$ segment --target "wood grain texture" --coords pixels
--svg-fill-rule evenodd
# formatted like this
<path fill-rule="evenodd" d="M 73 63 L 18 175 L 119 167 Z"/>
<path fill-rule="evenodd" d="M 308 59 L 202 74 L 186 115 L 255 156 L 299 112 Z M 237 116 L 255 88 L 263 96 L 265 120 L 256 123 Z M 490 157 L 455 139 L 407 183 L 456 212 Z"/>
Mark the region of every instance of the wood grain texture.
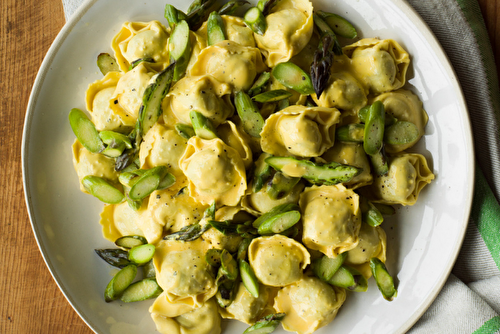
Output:
<path fill-rule="evenodd" d="M 0 333 L 6 334 L 43 333 L 69 333 L 88 334 L 93 333 L 72 308 L 58 288 L 47 268 L 38 249 L 30 224 L 24 200 L 21 167 L 21 141 L 25 114 L 31 88 L 42 60 L 55 37 L 65 23 L 61 0 L 1 0 L 0 45 L 1 55 L 0 78 L 0 87 L 2 91 L 0 119 L 0 186 L 0 202 L 2 206 L 0 213 L 1 266 L 0 279 Z"/>
<path fill-rule="evenodd" d="M 0 202 L 2 206 L 0 213 L 1 264 L 2 268 L 0 275 L 0 333 L 6 334 L 41 333 L 59 333 L 88 334 L 92 332 L 71 307 L 57 287 L 42 259 L 32 232 L 25 205 L 21 171 L 21 140 L 26 108 L 31 88 L 42 59 L 64 23 L 64 17 L 61 0 L 1 0 L 0 13 L 0 50 L 2 50 L 0 72 L 0 87 L 2 92 L 0 118 L 0 190 Z M 498 70 L 500 63 L 500 0 L 478 0 L 484 16 L 494 51 Z"/>
<path fill-rule="evenodd" d="M 500 79 L 500 0 L 478 0 L 488 32 L 490 40 L 495 57 L 497 68 L 497 74 Z"/>

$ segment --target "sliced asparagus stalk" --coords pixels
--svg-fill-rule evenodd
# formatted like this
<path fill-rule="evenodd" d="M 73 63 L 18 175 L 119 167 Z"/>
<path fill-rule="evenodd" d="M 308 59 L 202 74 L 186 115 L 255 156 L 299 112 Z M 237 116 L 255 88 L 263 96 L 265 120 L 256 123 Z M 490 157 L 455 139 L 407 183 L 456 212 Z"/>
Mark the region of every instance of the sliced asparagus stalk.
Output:
<path fill-rule="evenodd" d="M 176 180 L 175 176 L 170 173 L 167 173 L 161 180 L 157 188 L 157 190 L 161 190 L 166 189 L 174 185 L 176 181 Z"/>
<path fill-rule="evenodd" d="M 201 0 L 197 1 L 194 1 L 192 5 L 189 7 L 186 21 L 189 25 L 189 26 L 193 31 L 197 30 L 201 26 L 204 21 L 206 21 L 211 11 L 210 9 L 215 2 L 215 0 Z"/>
<path fill-rule="evenodd" d="M 155 278 L 146 278 L 142 280 L 132 284 L 127 288 L 126 288 L 121 297 L 121 301 L 128 303 L 129 302 L 134 302 L 141 301 L 158 297 L 163 291 L 161 287 L 158 284 Z"/>
<path fill-rule="evenodd" d="M 147 172 L 147 170 L 143 169 L 138 169 L 128 172 L 124 172 L 120 174 L 118 179 L 121 184 L 129 188 L 133 186 L 140 178 L 143 174 Z"/>
<path fill-rule="evenodd" d="M 368 155 L 375 155 L 382 149 L 384 136 L 384 132 L 385 114 L 384 105 L 379 101 L 375 101 L 371 106 L 368 112 L 365 125 L 363 146 L 365 151 Z"/>
<path fill-rule="evenodd" d="M 270 165 L 268 165 L 265 161 L 266 158 L 271 157 L 271 155 L 267 153 L 262 153 L 261 155 L 255 163 L 255 167 L 253 175 L 253 192 L 255 193 L 259 192 L 267 181 L 271 176 L 273 170 Z"/>
<path fill-rule="evenodd" d="M 218 303 L 221 308 L 226 308 L 231 304 L 234 299 L 237 292 L 238 285 L 235 281 L 227 279 L 223 274 L 223 281 L 219 285 L 218 290 L 215 297 Z M 222 267 L 219 268 L 219 274 L 223 268 Z"/>
<path fill-rule="evenodd" d="M 253 325 L 246 329 L 242 334 L 268 334 L 274 332 L 279 325 L 281 321 L 285 316 L 285 313 L 278 313 L 276 314 L 272 314 L 265 317 L 258 321 Z"/>
<path fill-rule="evenodd" d="M 327 88 L 330 75 L 331 66 L 332 66 L 334 58 L 334 35 L 330 34 L 325 34 L 322 38 L 321 42 L 314 54 L 313 62 L 310 69 L 311 78 L 315 92 L 318 98 L 320 97 L 323 91 Z"/>
<path fill-rule="evenodd" d="M 169 174 L 166 166 L 158 166 L 153 168 L 146 171 L 132 186 L 129 192 L 129 197 L 133 200 L 140 200 L 150 195 L 154 190 L 158 189 L 162 180 Z M 172 180 L 169 177 L 168 181 Z M 174 180 L 175 183 L 175 177 Z"/>
<path fill-rule="evenodd" d="M 272 74 L 276 80 L 277 80 L 286 87 L 294 90 L 304 95 L 309 95 L 315 93 L 314 88 L 310 76 L 299 67 L 291 62 L 285 62 L 277 65 L 272 69 Z"/>
<path fill-rule="evenodd" d="M 359 117 L 361 123 L 366 123 L 367 115 L 371 105 L 369 105 L 362 108 L 358 111 L 358 119 Z M 394 124 L 398 121 L 395 117 L 388 113 L 386 113 L 385 116 L 385 123 L 384 123 L 386 128 Z"/>
<path fill-rule="evenodd" d="M 349 125 L 342 126 L 336 129 L 335 135 L 336 139 L 337 140 L 347 142 L 352 142 L 361 143 L 363 142 L 365 125 L 361 124 L 347 124 Z"/>
<path fill-rule="evenodd" d="M 278 214 L 284 213 L 290 211 L 298 211 L 300 210 L 297 204 L 290 203 L 286 203 L 274 207 L 268 212 L 264 214 L 258 218 L 252 223 L 253 227 L 258 228 L 266 221 L 272 217 Z"/>
<path fill-rule="evenodd" d="M 249 96 L 253 96 L 260 93 L 265 87 L 265 86 L 268 82 L 271 76 L 271 72 L 262 72 L 260 75 L 249 90 L 248 93 Z"/>
<path fill-rule="evenodd" d="M 87 116 L 84 112 L 74 107 L 69 114 L 69 119 L 70 125 L 75 135 L 80 143 L 89 151 L 93 153 L 98 153 L 102 152 L 105 148 L 104 144 L 99 136 L 99 134 L 91 120 Z"/>
<path fill-rule="evenodd" d="M 283 110 L 284 109 L 288 107 L 289 105 L 290 107 L 290 103 L 289 99 L 282 99 L 284 100 L 280 100 L 277 105 L 277 111 Z"/>
<path fill-rule="evenodd" d="M 254 272 L 250 265 L 244 260 L 240 259 L 239 262 L 240 275 L 243 283 L 245 287 L 255 299 L 259 297 L 259 284 Z"/>
<path fill-rule="evenodd" d="M 207 263 L 213 267 L 217 268 L 220 267 L 221 263 L 221 258 L 222 250 L 218 249 L 210 249 L 206 252 L 205 257 L 205 259 Z"/>
<path fill-rule="evenodd" d="M 97 58 L 97 65 L 102 74 L 105 75 L 109 72 L 116 71 L 120 71 L 118 64 L 116 61 L 116 59 L 107 53 L 100 53 Z"/>
<path fill-rule="evenodd" d="M 393 206 L 379 203 L 373 203 L 382 215 L 390 216 L 388 215 L 394 215 L 396 212 Z"/>
<path fill-rule="evenodd" d="M 283 213 L 278 214 L 269 218 L 260 225 L 258 229 L 258 233 L 262 235 L 266 235 L 280 233 L 288 229 L 296 224 L 300 220 L 301 216 L 299 211 L 290 211 Z"/>
<path fill-rule="evenodd" d="M 223 5 L 217 12 L 221 15 L 233 15 L 236 11 L 239 8 L 245 5 L 250 4 L 248 1 L 242 0 L 237 0 L 233 1 L 230 1 Z"/>
<path fill-rule="evenodd" d="M 129 250 L 128 256 L 129 260 L 138 265 L 140 265 L 144 264 L 148 262 L 153 258 L 155 251 L 155 246 L 151 244 L 144 244 L 142 245 L 136 246 Z"/>
<path fill-rule="evenodd" d="M 368 155 L 369 158 L 375 174 L 379 176 L 387 175 L 387 174 L 389 170 L 387 159 L 385 155 L 385 150 L 382 148 L 379 152 L 373 155 Z"/>
<path fill-rule="evenodd" d="M 320 10 L 316 13 L 328 24 L 328 26 L 332 29 L 334 33 L 342 37 L 347 38 L 353 39 L 357 37 L 357 32 L 355 28 L 349 21 L 342 17 L 338 15 L 331 13 L 325 12 Z"/>
<path fill-rule="evenodd" d="M 256 7 L 252 7 L 245 13 L 244 17 L 244 21 L 247 26 L 255 33 L 259 34 L 260 35 L 264 35 L 265 32 L 267 28 L 267 23 L 265 17 L 260 9 Z"/>
<path fill-rule="evenodd" d="M 238 265 L 236 261 L 226 249 L 224 249 L 221 254 L 221 265 L 220 269 L 221 271 L 224 275 L 226 277 L 230 280 L 235 280 L 238 276 Z"/>
<path fill-rule="evenodd" d="M 291 227 L 279 233 L 279 234 L 290 238 L 294 238 L 298 235 L 299 231 L 296 225 L 295 225 Z"/>
<path fill-rule="evenodd" d="M 237 112 L 242 122 L 243 128 L 249 135 L 256 138 L 260 138 L 260 133 L 264 124 L 264 120 L 258 109 L 255 105 L 251 98 L 244 92 L 241 91 L 236 94 L 234 99 Z"/>
<path fill-rule="evenodd" d="M 209 119 L 199 112 L 192 110 L 190 113 L 190 117 L 193 127 L 195 134 L 200 138 L 209 140 L 211 139 L 218 138 L 215 127 Z"/>
<path fill-rule="evenodd" d="M 153 260 L 150 260 L 150 261 L 143 265 L 142 267 L 143 273 L 143 277 L 148 278 L 155 278 L 156 276 L 156 271 L 154 265 Z"/>
<path fill-rule="evenodd" d="M 115 267 L 122 268 L 123 268 L 131 264 L 131 262 L 128 258 L 128 252 L 124 250 L 120 249 L 95 249 L 95 251 L 99 256 L 100 257 L 109 264 Z"/>
<path fill-rule="evenodd" d="M 195 223 L 182 228 L 180 231 L 171 234 L 164 237 L 164 240 L 190 241 L 193 241 L 197 239 L 210 228 L 211 228 L 211 224 L 200 225 L 199 223 Z"/>
<path fill-rule="evenodd" d="M 136 276 L 137 272 L 137 266 L 132 264 L 125 267 L 118 272 L 108 284 L 105 290 L 104 297 L 106 302 L 110 302 L 119 298 L 125 290 L 132 283 Z"/>
<path fill-rule="evenodd" d="M 298 177 L 289 177 L 278 171 L 274 175 L 272 179 L 268 182 L 266 190 L 267 193 L 271 199 L 278 200 L 283 198 L 290 194 L 290 193 L 301 179 Z"/>
<path fill-rule="evenodd" d="M 335 34 L 331 28 L 329 26 L 321 17 L 316 14 L 313 14 L 313 18 L 315 25 L 318 29 L 322 40 L 324 36 L 327 35 L 331 36 L 333 44 L 333 48 L 332 49 L 335 55 L 342 55 L 343 53 L 342 48 Z"/>
<path fill-rule="evenodd" d="M 225 235 L 237 234 L 237 230 L 238 224 L 233 223 L 233 222 L 228 220 L 220 222 L 218 221 L 213 220 L 209 220 L 208 223 L 210 225 Z"/>
<path fill-rule="evenodd" d="M 396 145 L 400 145 L 413 143 L 417 141 L 419 137 L 419 131 L 415 124 L 410 122 L 402 121 L 398 121 L 385 129 L 384 138 L 384 142 L 388 144 Z"/>
<path fill-rule="evenodd" d="M 215 200 L 214 200 L 209 207 L 205 210 L 203 215 L 203 219 L 209 219 L 214 220 L 215 218 L 216 206 L 216 204 Z"/>
<path fill-rule="evenodd" d="M 257 2 L 257 7 L 261 10 L 264 16 L 267 16 L 270 12 L 273 7 L 277 4 L 278 0 L 259 0 L 258 4 Z"/>
<path fill-rule="evenodd" d="M 104 179 L 100 177 L 88 175 L 82 179 L 82 184 L 85 189 L 92 195 L 97 198 L 101 201 L 108 204 L 118 204 L 122 202 L 125 198 L 123 193 L 108 182 Z"/>
<path fill-rule="evenodd" d="M 122 143 L 116 144 L 118 143 L 113 143 L 113 144 L 106 147 L 101 153 L 102 154 L 108 157 L 113 158 L 117 158 L 122 155 L 126 147 L 124 143 Z"/>
<path fill-rule="evenodd" d="M 377 258 L 372 258 L 370 261 L 370 266 L 373 276 L 374 277 L 378 287 L 383 296 L 386 300 L 391 301 L 397 296 L 397 291 L 394 285 L 393 277 L 389 274 L 387 269 L 384 263 Z"/>
<path fill-rule="evenodd" d="M 348 266 L 342 265 L 335 273 L 329 281 L 328 279 L 328 283 L 333 285 L 347 289 L 351 291 L 358 292 L 363 292 L 367 290 L 367 281 L 361 273 L 354 269 Z"/>
<path fill-rule="evenodd" d="M 147 240 L 142 236 L 138 235 L 130 235 L 128 236 L 124 236 L 119 238 L 115 241 L 115 245 L 123 249 L 128 250 L 134 247 L 142 245 L 147 244 Z"/>
<path fill-rule="evenodd" d="M 248 253 L 248 248 L 252 240 L 253 239 L 247 238 L 246 238 L 242 240 L 238 248 L 237 257 L 238 260 L 246 260 Z"/>
<path fill-rule="evenodd" d="M 335 162 L 324 164 L 315 163 L 307 160 L 301 160 L 291 157 L 275 157 L 274 156 L 264 160 L 275 169 L 280 171 L 286 175 L 292 177 L 301 177 L 314 184 L 318 184 L 333 185 L 338 183 L 347 182 L 360 173 L 363 169 L 352 166 L 344 165 Z"/>
<path fill-rule="evenodd" d="M 173 29 L 175 28 L 176 24 L 180 23 L 179 22 L 187 19 L 187 15 L 173 6 L 169 4 L 166 4 L 165 9 L 164 16 L 167 20 L 170 28 Z"/>
<path fill-rule="evenodd" d="M 139 132 L 136 136 L 144 137 L 149 130 L 154 126 L 162 113 L 161 103 L 170 89 L 176 67 L 175 63 L 171 63 L 166 69 L 159 73 L 154 83 L 150 84 L 146 89 L 143 96 L 142 106 L 139 112 L 138 123 Z M 136 142 L 136 148 L 140 147 Z"/>
<path fill-rule="evenodd" d="M 124 144 L 126 148 L 130 149 L 133 147 L 129 137 L 123 134 L 117 132 L 111 131 L 100 131 L 99 135 L 101 139 L 104 143 L 105 144 L 109 146 L 115 145 Z"/>
<path fill-rule="evenodd" d="M 122 155 L 121 155 L 116 159 L 115 166 L 115 170 L 118 171 L 122 171 L 133 163 L 135 159 L 138 155 L 138 151 L 137 149 L 134 149 L 130 150 L 125 150 Z M 137 144 L 136 142 L 136 147 L 138 147 Z M 140 141 L 139 144 L 140 146 Z"/>
<path fill-rule="evenodd" d="M 186 139 L 188 139 L 194 136 L 195 136 L 195 132 L 192 126 L 186 125 L 181 123 L 177 123 L 175 126 L 175 128 L 178 134 L 182 137 Z"/>
<path fill-rule="evenodd" d="M 312 263 L 312 267 L 313 271 L 317 277 L 323 280 L 328 282 L 342 265 L 348 253 L 345 252 L 340 254 L 335 257 L 330 257 L 326 256 L 326 255 L 316 260 Z"/>
<path fill-rule="evenodd" d="M 215 12 L 210 13 L 207 23 L 207 29 L 208 45 L 210 46 L 222 41 L 227 40 L 224 23 L 221 16 L 217 12 L 213 11 Z"/>
<path fill-rule="evenodd" d="M 129 67 L 129 71 L 133 69 L 141 63 L 144 62 L 155 63 L 155 60 L 152 58 L 140 58 L 136 60 L 135 60 L 131 63 Z"/>
<path fill-rule="evenodd" d="M 293 95 L 289 92 L 285 90 L 271 90 L 273 91 L 269 91 L 253 96 L 252 99 L 256 102 L 262 103 L 271 102 L 276 102 L 285 99 L 287 99 Z"/>
<path fill-rule="evenodd" d="M 373 227 L 379 226 L 383 221 L 384 220 L 382 215 L 375 205 L 369 201 L 367 201 L 368 210 L 367 210 L 362 214 L 362 218 L 364 222 Z"/>
<path fill-rule="evenodd" d="M 182 19 L 175 27 L 169 38 L 169 48 L 170 56 L 176 63 L 175 68 L 173 74 L 173 81 L 177 81 L 184 76 L 191 55 L 192 49 L 190 37 L 190 31 L 189 26 L 187 22 Z"/>

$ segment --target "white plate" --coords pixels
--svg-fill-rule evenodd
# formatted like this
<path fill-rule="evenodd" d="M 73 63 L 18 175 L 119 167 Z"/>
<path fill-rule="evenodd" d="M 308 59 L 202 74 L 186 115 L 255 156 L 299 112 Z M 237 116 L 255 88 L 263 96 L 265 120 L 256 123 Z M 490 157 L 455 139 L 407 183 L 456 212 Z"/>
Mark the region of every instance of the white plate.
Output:
<path fill-rule="evenodd" d="M 142 21 L 157 19 L 166 24 L 163 14 L 165 0 L 101 0 L 86 2 L 61 31 L 44 60 L 35 82 L 27 110 L 23 140 L 23 174 L 26 199 L 34 233 L 46 263 L 60 288 L 78 313 L 96 333 L 155 333 L 155 327 L 148 313 L 149 301 L 132 304 L 104 303 L 103 292 L 111 276 L 111 268 L 94 254 L 93 249 L 113 246 L 102 238 L 99 216 L 102 205 L 94 198 L 79 192 L 78 179 L 72 165 L 71 145 L 74 139 L 68 120 L 68 113 L 74 106 L 85 110 L 84 95 L 88 84 L 102 77 L 95 63 L 96 57 L 100 52 L 111 52 L 110 41 L 119 30 L 122 22 L 129 20 Z M 316 333 L 403 333 L 416 321 L 435 298 L 450 272 L 464 237 L 470 210 L 473 185 L 473 153 L 470 127 L 463 97 L 456 77 L 444 53 L 427 27 L 408 5 L 400 0 L 316 0 L 314 9 L 323 9 L 338 13 L 355 23 L 362 37 L 394 38 L 410 53 L 412 60 L 409 76 L 409 87 L 420 96 L 429 115 L 426 134 L 415 150 L 425 154 L 437 179 L 424 189 L 416 205 L 399 209 L 396 217 L 383 224 L 388 236 L 387 265 L 392 273 L 397 273 L 399 296 L 392 302 L 385 302 L 371 279 L 368 292 L 349 295 L 334 322 Z M 224 322 L 224 333 L 241 333 L 247 327 L 235 321 Z M 173 4 L 185 10 L 187 1 L 175 0 Z"/>

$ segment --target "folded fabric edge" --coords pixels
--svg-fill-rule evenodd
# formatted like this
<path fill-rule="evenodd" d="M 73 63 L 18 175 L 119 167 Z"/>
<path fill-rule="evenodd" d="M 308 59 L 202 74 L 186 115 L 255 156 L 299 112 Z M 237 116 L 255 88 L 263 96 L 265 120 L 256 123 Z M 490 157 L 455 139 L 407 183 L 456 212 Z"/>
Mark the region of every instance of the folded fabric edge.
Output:
<path fill-rule="evenodd" d="M 500 206 L 484 176 L 482 170 L 476 165 L 474 196 L 470 219 L 475 223 L 486 245 L 490 252 L 495 263 L 500 272 Z"/>
<path fill-rule="evenodd" d="M 482 326 L 472 333 L 475 334 L 491 334 L 500 332 L 500 316 L 496 316 L 485 322 Z"/>
<path fill-rule="evenodd" d="M 484 20 L 477 0 L 455 0 L 461 9 L 464 17 L 473 33 L 478 46 L 479 53 L 484 67 L 488 90 L 487 94 L 494 112 L 495 126 L 495 132 L 497 136 L 500 132 L 500 86 L 493 51 Z M 492 191 L 497 200 L 500 201 L 500 170 L 499 166 L 500 154 L 499 147 L 490 142 L 491 149 L 495 149 L 493 153 L 494 157 L 478 156 L 479 165 L 483 168 L 484 175 L 489 184 Z M 479 150 L 475 153 L 478 154 Z"/>

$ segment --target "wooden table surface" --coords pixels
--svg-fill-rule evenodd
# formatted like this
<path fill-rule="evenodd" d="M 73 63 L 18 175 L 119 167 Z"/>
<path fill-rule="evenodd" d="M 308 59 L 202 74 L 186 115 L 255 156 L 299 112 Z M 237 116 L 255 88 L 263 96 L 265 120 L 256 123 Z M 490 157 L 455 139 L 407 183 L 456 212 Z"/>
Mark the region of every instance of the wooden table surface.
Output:
<path fill-rule="evenodd" d="M 0 285 L 0 333 L 74 333 L 93 333 L 79 317 L 59 290 L 45 265 L 38 248 L 30 225 L 24 199 L 21 168 L 21 140 L 25 114 L 29 96 L 38 69 L 47 50 L 65 22 L 61 0 L 1 0 L 0 48 L 1 52 L 0 81 L 1 92 L 0 135 L 0 203 L 4 203 L 0 215 L 1 264 Z M 479 0 L 489 33 L 495 55 L 497 66 L 500 70 L 500 0 Z"/>

